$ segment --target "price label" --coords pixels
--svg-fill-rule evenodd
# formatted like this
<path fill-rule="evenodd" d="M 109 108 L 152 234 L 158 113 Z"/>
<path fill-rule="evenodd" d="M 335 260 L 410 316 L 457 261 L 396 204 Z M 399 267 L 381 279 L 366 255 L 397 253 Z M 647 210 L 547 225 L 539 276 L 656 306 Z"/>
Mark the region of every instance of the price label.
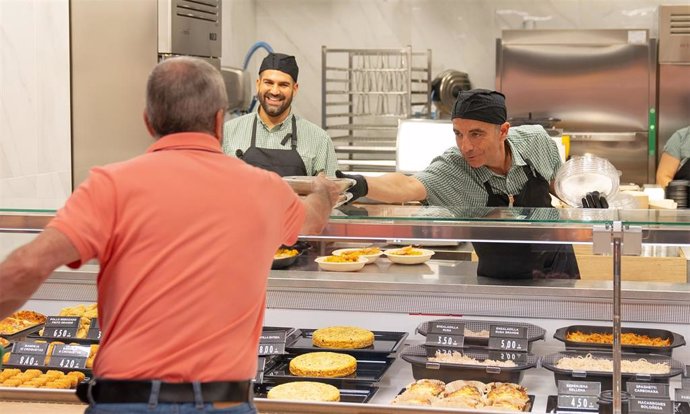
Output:
<path fill-rule="evenodd" d="M 259 348 L 258 355 L 268 355 L 285 354 L 285 343 L 260 343 Z"/>
<path fill-rule="evenodd" d="M 499 351 L 488 351 L 488 359 L 502 361 L 512 361 L 519 365 L 527 363 L 527 355 L 521 352 Z"/>
<path fill-rule="evenodd" d="M 42 356 L 44 357 L 47 353 L 48 345 L 47 343 L 23 342 L 18 342 L 14 347 L 12 354 L 26 354 Z"/>
<path fill-rule="evenodd" d="M 633 397 L 652 398 L 670 398 L 669 384 L 652 383 L 634 382 L 628 382 L 626 385 L 627 390 Z"/>
<path fill-rule="evenodd" d="M 285 343 L 287 336 L 287 332 L 283 331 L 269 332 L 263 331 L 260 337 L 260 343 Z"/>
<path fill-rule="evenodd" d="M 96 328 L 90 327 L 90 328 L 87 333 L 87 339 L 100 341 L 101 337 L 101 331 L 97 326 Z"/>
<path fill-rule="evenodd" d="M 10 355 L 8 362 L 8 365 L 30 367 L 41 367 L 45 366 L 45 356 L 35 355 L 18 354 L 13 351 Z"/>
<path fill-rule="evenodd" d="M 84 369 L 85 367 L 87 358 L 72 357 L 56 356 L 51 356 L 48 366 L 53 368 L 74 369 Z"/>
<path fill-rule="evenodd" d="M 74 338 L 77 336 L 78 328 L 72 328 L 50 327 L 44 328 L 43 337 L 54 338 Z"/>
<path fill-rule="evenodd" d="M 425 344 L 431 346 L 439 347 L 462 348 L 464 344 L 464 336 L 454 335 L 439 334 L 435 334 L 429 333 L 426 338 Z"/>
<path fill-rule="evenodd" d="M 46 328 L 50 327 L 67 328 L 73 328 L 78 329 L 80 321 L 80 317 L 53 316 L 48 316 L 45 325 Z"/>
<path fill-rule="evenodd" d="M 528 340 L 523 338 L 517 338 L 513 339 L 509 338 L 494 337 L 490 337 L 489 340 L 488 348 L 491 349 L 506 350 L 510 351 L 527 352 L 528 346 Z"/>
<path fill-rule="evenodd" d="M 56 344 L 53 349 L 52 356 L 60 356 L 71 357 L 86 358 L 90 355 L 90 346 L 76 345 Z"/>
<path fill-rule="evenodd" d="M 429 333 L 444 334 L 449 335 L 460 336 L 464 336 L 464 323 L 459 323 L 437 322 L 430 322 L 430 326 Z"/>
<path fill-rule="evenodd" d="M 601 391 L 601 383 L 597 382 L 562 380 L 558 380 L 558 394 L 567 395 L 586 395 L 598 397 Z"/>
<path fill-rule="evenodd" d="M 90 323 L 90 329 L 99 329 L 100 327 L 97 318 L 91 318 Z"/>
<path fill-rule="evenodd" d="M 598 411 L 598 396 L 580 395 L 558 395 L 557 406 L 560 409 L 581 410 L 590 411 Z"/>
<path fill-rule="evenodd" d="M 527 339 L 527 327 L 515 326 L 490 325 L 490 337 L 514 338 L 521 339 Z"/>
<path fill-rule="evenodd" d="M 677 401 L 690 402 L 690 390 L 686 389 L 675 389 L 675 400 Z"/>
<path fill-rule="evenodd" d="M 638 398 L 631 398 L 629 401 L 629 407 L 628 411 L 631 413 L 648 413 L 669 414 L 673 414 L 674 410 L 671 400 Z"/>

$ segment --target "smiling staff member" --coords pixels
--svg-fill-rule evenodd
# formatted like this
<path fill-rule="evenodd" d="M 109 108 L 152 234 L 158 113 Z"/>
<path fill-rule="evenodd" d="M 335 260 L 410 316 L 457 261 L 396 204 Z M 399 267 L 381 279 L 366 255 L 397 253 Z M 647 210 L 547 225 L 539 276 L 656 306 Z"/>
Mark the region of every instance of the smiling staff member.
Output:
<path fill-rule="evenodd" d="M 337 159 L 331 139 L 325 131 L 316 125 L 292 113 L 291 103 L 299 88 L 297 81 L 299 70 L 294 57 L 279 53 L 271 53 L 262 62 L 256 84 L 257 90 L 257 98 L 260 104 L 257 111 L 225 122 L 223 151 L 239 158 L 252 165 L 275 172 L 282 176 L 313 176 L 322 171 L 329 176 L 334 176 L 337 165 Z"/>
<path fill-rule="evenodd" d="M 540 125 L 528 125 L 511 128 L 508 122 L 504 95 L 498 92 L 481 89 L 460 92 L 452 110 L 452 122 L 457 144 L 432 161 L 426 169 L 410 177 L 396 172 L 377 177 L 337 174 L 357 180 L 357 184 L 349 190 L 356 197 L 367 196 L 373 199 L 388 202 L 425 201 L 434 206 L 467 207 L 551 207 L 550 188 L 561 162 L 556 145 Z M 516 244 L 496 243 L 473 243 L 479 259 L 477 274 L 481 276 L 516 279 L 539 278 L 579 278 L 579 268 L 571 245 Z"/>

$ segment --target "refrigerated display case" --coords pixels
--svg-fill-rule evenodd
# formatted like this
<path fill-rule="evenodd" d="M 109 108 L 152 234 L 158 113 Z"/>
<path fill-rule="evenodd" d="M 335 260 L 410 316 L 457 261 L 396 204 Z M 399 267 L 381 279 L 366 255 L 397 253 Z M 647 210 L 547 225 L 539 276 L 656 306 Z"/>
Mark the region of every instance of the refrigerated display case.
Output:
<path fill-rule="evenodd" d="M 414 379 L 413 367 L 399 355 L 424 343 L 425 338 L 416 332 L 419 325 L 442 318 L 531 323 L 546 330 L 545 340 L 533 342 L 530 352 L 539 357 L 564 351 L 564 345 L 552 337 L 559 328 L 576 324 L 611 326 L 613 311 L 612 282 L 573 280 L 499 281 L 476 276 L 476 263 L 469 260 L 467 242 L 566 243 L 598 245 L 610 243 L 616 228 L 634 237 L 626 243 L 634 248 L 636 235 L 641 244 L 690 246 L 690 213 L 686 211 L 637 210 L 633 211 L 566 209 L 500 209 L 458 210 L 416 206 L 362 205 L 349 217 L 336 210 L 323 234 L 301 238 L 313 247 L 285 269 L 270 271 L 265 325 L 293 327 L 307 329 L 331 325 L 354 325 L 377 331 L 408 332 L 408 337 L 380 381 L 368 385 L 378 389 L 365 403 L 286 403 L 257 398 L 255 403 L 261 412 L 292 413 L 346 413 L 459 412 L 389 405 L 391 401 Z M 690 337 L 690 285 L 653 282 L 622 282 L 620 296 L 620 312 L 624 326 L 663 329 Z M 357 272 L 325 272 L 319 270 L 313 259 L 336 248 L 375 244 L 380 246 L 431 243 L 437 254 L 422 265 L 406 266 L 381 258 Z M 89 264 L 77 271 L 58 269 L 35 294 L 26 307 L 49 313 L 71 304 L 95 301 L 97 264 Z M 52 214 L 19 212 L 0 214 L 0 236 L 5 246 L 15 237 L 23 238 L 40 231 Z M 532 412 L 547 412 L 548 396 L 557 393 L 553 373 L 541 367 L 527 370 L 521 382 L 534 397 Z M 11 399 L 39 401 L 52 398 L 44 393 L 0 389 L 0 401 Z M 690 350 L 683 346 L 674 349 L 673 360 L 690 362 Z M 680 384 L 680 377 L 673 377 L 670 385 Z"/>

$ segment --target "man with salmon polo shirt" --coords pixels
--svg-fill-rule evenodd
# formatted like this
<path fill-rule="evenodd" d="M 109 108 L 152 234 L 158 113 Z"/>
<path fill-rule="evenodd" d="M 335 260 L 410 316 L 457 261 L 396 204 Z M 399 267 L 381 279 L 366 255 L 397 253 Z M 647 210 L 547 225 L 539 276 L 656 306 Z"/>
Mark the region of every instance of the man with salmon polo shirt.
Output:
<path fill-rule="evenodd" d="M 22 305 L 57 266 L 67 264 L 75 269 L 95 257 L 99 260 L 98 309 L 102 340 L 93 368 L 95 380 L 79 385 L 78 396 L 90 404 L 85 413 L 255 413 L 250 382 L 256 372 L 258 342 L 263 320 L 267 280 L 275 250 L 282 244 L 293 245 L 300 234 L 313 234 L 321 232 L 337 199 L 339 188 L 321 176 L 315 182 L 315 192 L 301 200 L 278 175 L 225 155 L 222 150 L 223 122 L 227 99 L 221 74 L 207 62 L 187 56 L 164 60 L 154 68 L 148 80 L 144 122 L 155 140 L 146 153 L 130 160 L 92 169 L 89 178 L 79 186 L 38 238 L 12 252 L 0 266 L 0 320 Z"/>

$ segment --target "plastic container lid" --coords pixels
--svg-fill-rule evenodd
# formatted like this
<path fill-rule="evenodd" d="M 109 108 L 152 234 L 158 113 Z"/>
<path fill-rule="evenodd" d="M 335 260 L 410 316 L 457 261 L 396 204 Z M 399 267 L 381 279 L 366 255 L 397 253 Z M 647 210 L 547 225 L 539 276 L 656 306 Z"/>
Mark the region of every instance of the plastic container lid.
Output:
<path fill-rule="evenodd" d="M 611 198 L 617 194 L 620 181 L 619 173 L 615 168 L 608 160 L 589 154 L 582 156 L 574 156 L 561 167 L 556 174 L 555 183 L 556 195 L 571 206 L 582 207 L 582 199 L 588 192 L 597 191 L 608 199 Z"/>

